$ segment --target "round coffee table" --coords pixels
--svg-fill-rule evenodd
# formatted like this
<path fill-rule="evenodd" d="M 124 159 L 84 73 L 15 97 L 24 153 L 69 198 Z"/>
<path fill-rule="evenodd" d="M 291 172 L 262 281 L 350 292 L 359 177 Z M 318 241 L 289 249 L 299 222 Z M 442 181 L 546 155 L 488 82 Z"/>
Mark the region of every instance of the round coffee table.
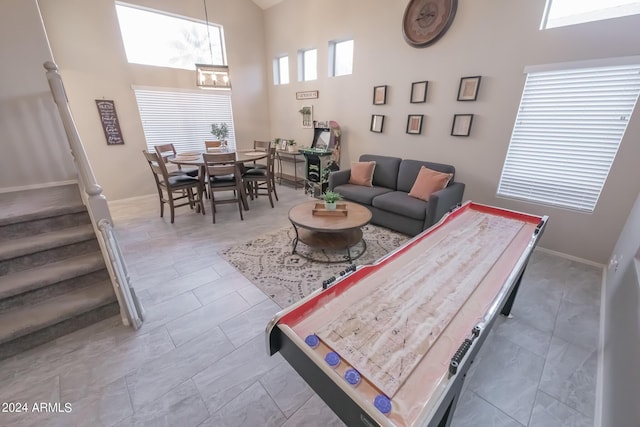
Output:
<path fill-rule="evenodd" d="M 321 202 L 316 200 L 303 203 L 291 208 L 288 217 L 294 228 L 296 235 L 292 243 L 292 254 L 296 254 L 297 244 L 301 242 L 315 249 L 346 250 L 346 259 L 350 262 L 362 255 L 366 249 L 366 241 L 362 238 L 363 234 L 361 227 L 369 223 L 372 217 L 371 211 L 367 208 L 358 204 L 350 202 L 338 202 L 346 204 L 347 215 L 339 216 L 332 216 L 314 215 L 313 210 L 316 204 Z M 350 248 L 363 241 L 364 249 L 356 256 L 352 258 Z M 344 260 L 330 261 L 321 261 L 298 252 L 298 255 L 320 262 L 344 262 Z"/>

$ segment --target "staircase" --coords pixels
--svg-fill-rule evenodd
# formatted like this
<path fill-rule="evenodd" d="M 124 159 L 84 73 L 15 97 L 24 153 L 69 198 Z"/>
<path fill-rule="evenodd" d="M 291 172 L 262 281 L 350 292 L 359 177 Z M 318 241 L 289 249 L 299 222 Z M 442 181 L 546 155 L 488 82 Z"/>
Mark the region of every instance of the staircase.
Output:
<path fill-rule="evenodd" d="M 119 313 L 119 306 L 87 211 L 81 200 L 77 184 L 57 187 L 0 194 L 0 360 L 11 356 L 103 319 Z"/>

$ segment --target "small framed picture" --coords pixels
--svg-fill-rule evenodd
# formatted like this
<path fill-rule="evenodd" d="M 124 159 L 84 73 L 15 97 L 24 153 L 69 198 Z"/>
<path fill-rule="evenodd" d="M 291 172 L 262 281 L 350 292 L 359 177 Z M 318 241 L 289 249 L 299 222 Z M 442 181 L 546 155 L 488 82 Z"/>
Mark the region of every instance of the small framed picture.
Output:
<path fill-rule="evenodd" d="M 423 81 L 417 82 L 412 83 L 411 90 L 411 94 L 410 103 L 422 103 L 426 102 L 427 93 L 428 85 L 428 81 Z"/>
<path fill-rule="evenodd" d="M 473 119 L 473 114 L 455 114 L 453 120 L 451 134 L 453 136 L 469 136 L 472 123 Z"/>
<path fill-rule="evenodd" d="M 371 118 L 370 130 L 371 132 L 382 133 L 383 131 L 384 119 L 385 115 L 372 115 Z"/>
<path fill-rule="evenodd" d="M 478 91 L 481 79 L 481 76 L 474 76 L 472 77 L 465 77 L 461 78 L 458 92 L 457 101 L 474 101 L 477 99 Z"/>
<path fill-rule="evenodd" d="M 373 98 L 373 104 L 376 105 L 382 105 L 386 104 L 386 97 L 387 87 L 388 86 L 384 85 L 382 86 L 378 86 L 374 87 Z"/>
<path fill-rule="evenodd" d="M 409 115 L 408 118 L 407 124 L 406 133 L 411 134 L 421 134 L 423 118 L 423 115 Z"/>
<path fill-rule="evenodd" d="M 288 141 L 284 139 L 283 138 L 280 142 L 280 147 L 278 148 L 282 151 L 286 151 L 288 146 Z"/>

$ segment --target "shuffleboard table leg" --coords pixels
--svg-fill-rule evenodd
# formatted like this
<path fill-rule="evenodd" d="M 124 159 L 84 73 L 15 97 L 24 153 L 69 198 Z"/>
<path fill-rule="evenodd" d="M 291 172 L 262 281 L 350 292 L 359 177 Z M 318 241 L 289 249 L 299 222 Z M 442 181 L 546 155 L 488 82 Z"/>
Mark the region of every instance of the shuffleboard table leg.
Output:
<path fill-rule="evenodd" d="M 511 310 L 517 293 L 524 275 L 525 269 L 523 269 L 518 278 L 516 283 L 511 292 L 506 302 L 501 311 L 501 314 L 509 318 L 514 318 L 511 314 Z"/>

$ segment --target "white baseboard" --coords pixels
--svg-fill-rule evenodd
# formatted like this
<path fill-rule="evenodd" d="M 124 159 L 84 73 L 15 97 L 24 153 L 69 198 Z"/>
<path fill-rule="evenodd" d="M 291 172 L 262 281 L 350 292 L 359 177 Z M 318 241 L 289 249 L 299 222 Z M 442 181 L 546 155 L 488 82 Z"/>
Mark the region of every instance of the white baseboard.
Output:
<path fill-rule="evenodd" d="M 600 263 L 593 261 L 577 257 L 571 255 L 541 247 L 538 245 L 535 250 L 549 254 L 561 257 L 569 260 L 578 262 L 600 268 L 605 268 L 605 264 Z"/>
<path fill-rule="evenodd" d="M 603 402 L 604 380 L 604 357 L 606 309 L 606 287 L 607 269 L 603 268 L 601 291 L 601 296 L 599 334 L 598 357 L 597 367 L 596 388 L 594 420 L 594 427 L 603 427 Z"/>
<path fill-rule="evenodd" d="M 29 185 L 25 186 L 15 187 L 0 188 L 0 193 L 6 193 L 20 191 L 32 190 L 37 189 L 54 187 L 67 185 L 74 184 L 78 184 L 78 179 L 62 181 Z"/>

